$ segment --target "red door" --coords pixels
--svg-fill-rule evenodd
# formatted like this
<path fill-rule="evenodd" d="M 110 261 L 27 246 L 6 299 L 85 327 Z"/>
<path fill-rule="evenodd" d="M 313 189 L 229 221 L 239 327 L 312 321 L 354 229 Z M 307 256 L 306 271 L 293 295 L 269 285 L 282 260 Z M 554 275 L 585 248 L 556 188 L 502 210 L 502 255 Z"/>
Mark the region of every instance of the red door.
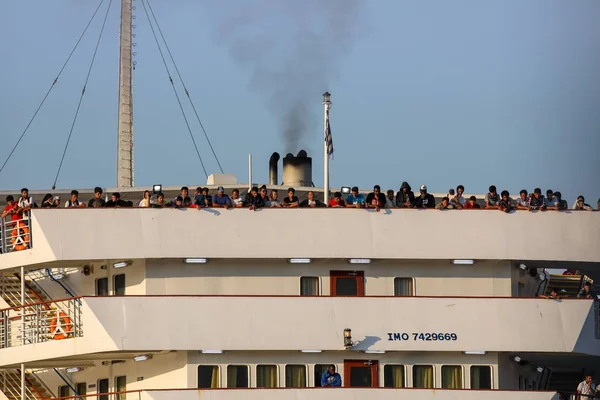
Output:
<path fill-rule="evenodd" d="M 364 271 L 330 271 L 330 296 L 364 296 Z"/>
<path fill-rule="evenodd" d="M 345 387 L 378 387 L 378 361 L 372 360 L 344 360 L 344 378 L 342 384 Z"/>

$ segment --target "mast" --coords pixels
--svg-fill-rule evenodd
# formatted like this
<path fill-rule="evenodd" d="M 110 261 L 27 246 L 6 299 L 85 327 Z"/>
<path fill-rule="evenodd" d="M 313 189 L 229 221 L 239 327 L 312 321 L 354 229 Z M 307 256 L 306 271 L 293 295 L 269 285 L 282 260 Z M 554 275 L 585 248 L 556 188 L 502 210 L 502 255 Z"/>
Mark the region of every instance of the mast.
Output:
<path fill-rule="evenodd" d="M 133 116 L 132 81 L 132 0 L 121 0 L 120 54 L 119 63 L 119 105 L 118 128 L 117 171 L 117 187 L 133 187 L 134 183 L 133 148 Z"/>

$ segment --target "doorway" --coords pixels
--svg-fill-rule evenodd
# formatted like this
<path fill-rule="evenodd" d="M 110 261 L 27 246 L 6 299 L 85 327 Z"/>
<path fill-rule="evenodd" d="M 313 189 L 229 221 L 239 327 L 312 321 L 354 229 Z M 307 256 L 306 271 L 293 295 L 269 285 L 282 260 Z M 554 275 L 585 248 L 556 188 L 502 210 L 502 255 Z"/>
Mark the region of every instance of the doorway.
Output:
<path fill-rule="evenodd" d="M 364 296 L 364 271 L 330 271 L 330 296 L 357 296 L 361 297 Z"/>
<path fill-rule="evenodd" d="M 378 387 L 378 361 L 374 360 L 344 360 L 344 374 L 343 387 Z"/>

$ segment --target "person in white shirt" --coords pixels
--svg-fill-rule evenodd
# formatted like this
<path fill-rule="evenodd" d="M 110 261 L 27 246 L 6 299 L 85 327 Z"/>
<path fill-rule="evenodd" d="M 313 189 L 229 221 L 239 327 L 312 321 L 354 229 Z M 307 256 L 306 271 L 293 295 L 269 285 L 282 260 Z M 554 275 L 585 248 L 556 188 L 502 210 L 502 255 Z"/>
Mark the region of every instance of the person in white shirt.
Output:
<path fill-rule="evenodd" d="M 144 198 L 139 202 L 138 206 L 141 207 L 150 207 L 152 203 L 151 199 L 151 195 L 149 190 L 145 190 L 144 193 Z"/>
<path fill-rule="evenodd" d="M 21 196 L 18 201 L 18 212 L 23 214 L 23 218 L 28 218 L 30 214 L 30 209 L 34 206 L 34 202 L 33 197 L 30 197 L 28 193 L 28 189 L 26 188 L 22 188 L 21 191 Z"/>
<path fill-rule="evenodd" d="M 238 189 L 233 189 L 231 198 L 232 204 L 234 208 L 240 208 L 244 206 L 244 204 L 243 199 L 240 198 Z"/>
<path fill-rule="evenodd" d="M 65 202 L 65 208 L 82 207 L 86 207 L 85 203 L 78 200 L 78 196 L 79 194 L 77 190 L 72 190 L 71 193 L 71 198 Z"/>
<path fill-rule="evenodd" d="M 527 190 L 523 189 L 519 192 L 519 196 L 516 200 L 515 203 L 517 210 L 526 210 L 530 211 L 530 209 L 528 199 L 528 194 Z"/>
<path fill-rule="evenodd" d="M 579 384 L 577 388 L 577 394 L 584 395 L 582 396 L 578 396 L 581 400 L 590 399 L 594 396 L 595 390 L 595 386 L 592 382 L 593 380 L 592 376 L 588 375 L 586 375 L 585 380 L 580 383 Z"/>

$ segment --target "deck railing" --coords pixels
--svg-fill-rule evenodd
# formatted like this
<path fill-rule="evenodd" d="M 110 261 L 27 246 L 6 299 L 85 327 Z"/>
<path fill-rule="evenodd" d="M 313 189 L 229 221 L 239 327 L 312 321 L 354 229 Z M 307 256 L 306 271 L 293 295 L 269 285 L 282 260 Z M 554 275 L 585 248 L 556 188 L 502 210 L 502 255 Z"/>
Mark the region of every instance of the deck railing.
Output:
<path fill-rule="evenodd" d="M 0 348 L 5 348 L 57 340 L 62 340 L 83 336 L 81 317 L 81 298 L 71 298 L 61 300 L 31 304 L 0 310 Z"/>
<path fill-rule="evenodd" d="M 0 219 L 0 249 L 3 254 L 9 253 L 9 252 L 25 250 L 32 247 L 31 234 L 31 222 L 29 216 L 26 216 L 21 219 L 13 220 L 9 218 Z"/>

